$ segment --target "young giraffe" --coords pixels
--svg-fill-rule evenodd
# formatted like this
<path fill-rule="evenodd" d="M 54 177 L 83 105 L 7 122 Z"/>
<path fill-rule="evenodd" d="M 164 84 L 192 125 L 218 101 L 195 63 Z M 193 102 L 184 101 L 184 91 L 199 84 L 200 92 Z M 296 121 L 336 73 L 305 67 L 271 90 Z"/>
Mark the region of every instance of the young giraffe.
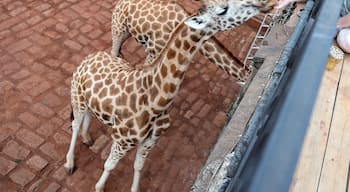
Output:
<path fill-rule="evenodd" d="M 111 170 L 115 168 L 119 160 L 133 147 L 138 146 L 134 166 L 134 177 L 131 192 L 137 192 L 140 178 L 140 172 L 144 166 L 144 162 L 149 152 L 160 136 L 170 125 L 170 118 L 167 110 L 177 94 L 191 60 L 204 42 L 217 32 L 232 28 L 238 15 L 244 17 L 252 12 L 258 13 L 260 9 L 270 4 L 246 4 L 233 2 L 222 7 L 216 7 L 202 11 L 200 15 L 191 17 L 178 25 L 167 45 L 156 60 L 150 65 L 141 69 L 134 69 L 125 61 L 120 58 L 111 56 L 105 52 L 99 52 L 90 55 L 84 59 L 73 76 L 71 90 L 72 107 L 74 118 L 72 125 L 73 130 L 71 143 L 66 158 L 66 162 L 64 166 L 69 174 L 73 173 L 74 163 L 74 147 L 81 124 L 83 141 L 90 144 L 91 138 L 87 132 L 90 121 L 90 111 L 104 124 L 111 126 L 113 142 L 110 153 L 104 165 L 104 170 L 95 187 L 97 191 L 102 191 Z"/>
<path fill-rule="evenodd" d="M 113 43 L 111 52 L 113 56 L 118 56 L 120 51 L 121 45 L 127 38 L 131 36 L 135 37 L 137 41 L 143 45 L 147 54 L 146 65 L 151 63 L 160 53 L 165 46 L 172 32 L 181 21 L 188 16 L 187 12 L 180 6 L 173 2 L 158 0 L 120 0 L 116 6 L 112 16 L 112 37 Z M 227 50 L 222 47 L 219 43 L 213 39 L 206 42 L 203 47 L 200 48 L 200 52 L 205 56 L 213 63 L 224 69 L 227 73 L 236 78 L 239 82 L 243 83 L 248 79 L 251 72 L 251 68 L 243 64 Z M 202 2 L 209 8 L 215 6 L 225 6 L 228 0 L 206 0 Z M 233 22 L 235 26 L 239 25 L 252 16 L 255 12 L 251 12 L 241 18 L 238 17 L 236 22 Z"/>

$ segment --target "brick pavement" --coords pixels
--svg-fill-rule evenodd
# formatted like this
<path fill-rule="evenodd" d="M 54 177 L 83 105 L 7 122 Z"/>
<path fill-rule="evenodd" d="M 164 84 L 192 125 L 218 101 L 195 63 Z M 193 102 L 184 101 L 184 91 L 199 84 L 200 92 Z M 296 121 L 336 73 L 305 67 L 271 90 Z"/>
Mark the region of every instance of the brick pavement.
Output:
<path fill-rule="evenodd" d="M 92 189 L 102 171 L 104 160 L 109 152 L 110 140 L 105 127 L 94 119 L 90 130 L 96 143 L 90 148 L 82 145 L 79 138 L 76 148 L 76 164 L 78 168 L 72 176 L 67 176 L 62 168 L 70 140 L 70 97 L 69 92 L 71 75 L 82 58 L 88 54 L 98 50 L 110 50 L 111 44 L 110 24 L 111 14 L 115 1 L 105 0 L 1 0 L 0 5 L 0 188 L 9 191 L 84 192 Z M 172 122 L 171 127 L 152 150 L 146 163 L 141 181 L 141 191 L 188 191 L 202 165 L 205 161 L 220 132 L 222 125 L 227 119 L 226 112 L 239 91 L 239 87 L 232 78 L 202 57 L 198 55 L 187 72 L 184 84 L 170 111 Z M 226 48 L 242 60 L 255 32 L 246 24 L 234 30 L 220 34 L 217 39 L 225 42 Z M 106 191 L 128 191 L 131 184 L 135 151 L 131 151 L 118 165 L 107 182 Z M 123 45 L 122 55 L 132 63 L 142 62 L 144 58 L 144 50 L 131 39 Z M 190 11 L 196 7 L 188 0 L 178 1 Z"/>

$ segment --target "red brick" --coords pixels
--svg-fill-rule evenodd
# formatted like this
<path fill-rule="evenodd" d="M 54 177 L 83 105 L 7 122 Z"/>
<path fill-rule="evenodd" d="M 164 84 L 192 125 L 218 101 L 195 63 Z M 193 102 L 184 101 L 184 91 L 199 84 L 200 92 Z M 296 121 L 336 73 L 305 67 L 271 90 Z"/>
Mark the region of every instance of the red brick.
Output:
<path fill-rule="evenodd" d="M 52 93 L 47 93 L 49 94 L 44 95 L 42 99 L 41 98 L 41 102 L 45 105 L 49 107 L 56 107 L 62 104 L 61 98 L 59 98 L 56 94 Z"/>
<path fill-rule="evenodd" d="M 33 105 L 32 104 L 31 111 L 34 112 L 36 114 L 40 115 L 40 116 L 48 118 L 51 117 L 56 113 L 48 107 L 42 103 L 37 103 Z"/>
<path fill-rule="evenodd" d="M 59 144 L 69 144 L 70 142 L 70 137 L 63 133 L 58 132 L 53 136 L 56 143 Z"/>
<path fill-rule="evenodd" d="M 198 99 L 200 100 L 196 100 L 198 101 L 193 105 L 191 109 L 192 111 L 192 112 L 196 113 L 199 112 L 199 111 L 204 104 L 205 103 L 202 99 Z"/>
<path fill-rule="evenodd" d="M 12 34 L 10 30 L 2 30 L 4 31 L 0 31 L 0 39 L 2 39 L 6 37 L 7 37 Z"/>
<path fill-rule="evenodd" d="M 34 35 L 33 33 L 30 37 L 30 39 L 34 42 L 39 45 L 44 46 L 51 44 L 52 44 L 52 40 L 49 38 L 45 36 L 37 34 L 36 32 Z"/>
<path fill-rule="evenodd" d="M 16 25 L 11 28 L 14 33 L 15 31 L 15 33 L 24 29 L 28 28 L 28 24 L 25 23 L 21 23 Z"/>
<path fill-rule="evenodd" d="M 50 4 L 46 3 L 40 3 L 39 5 L 34 7 L 34 9 L 40 12 L 42 12 L 50 8 L 52 6 Z"/>
<path fill-rule="evenodd" d="M 95 28 L 91 25 L 87 24 L 85 25 L 83 25 L 80 29 L 80 30 L 82 33 L 86 33 L 92 30 L 93 29 Z"/>
<path fill-rule="evenodd" d="M 32 71 L 36 74 L 40 74 L 46 72 L 48 69 L 49 68 L 44 65 L 40 63 L 34 63 L 31 68 Z"/>
<path fill-rule="evenodd" d="M 102 32 L 100 29 L 96 29 L 93 31 L 88 33 L 87 36 L 91 38 L 91 39 L 95 39 L 103 34 L 103 30 Z"/>
<path fill-rule="evenodd" d="M 10 53 L 14 53 L 28 48 L 33 44 L 26 39 L 22 39 L 22 40 L 17 41 L 9 46 L 7 49 Z"/>
<path fill-rule="evenodd" d="M 220 112 L 219 111 L 213 121 L 213 124 L 219 127 L 221 127 L 223 125 L 227 118 L 226 113 L 225 113 L 221 111 Z"/>
<path fill-rule="evenodd" d="M 60 166 L 53 174 L 52 177 L 58 181 L 62 181 L 63 179 L 67 177 L 67 175 L 63 166 L 64 165 Z"/>
<path fill-rule="evenodd" d="M 40 150 L 46 155 L 52 158 L 53 159 L 60 159 L 60 155 L 58 151 L 55 149 L 55 145 L 49 142 L 48 142 L 44 144 L 40 147 Z"/>
<path fill-rule="evenodd" d="M 5 81 L 1 81 L 0 84 L 0 93 L 4 93 L 14 88 L 15 86 L 12 82 L 4 80 Z"/>
<path fill-rule="evenodd" d="M 1 70 L 2 74 L 7 75 L 11 74 L 20 70 L 21 66 L 17 63 L 8 63 L 10 64 L 6 64 L 1 67 Z"/>
<path fill-rule="evenodd" d="M 54 182 L 50 183 L 50 185 L 42 192 L 54 192 L 58 191 L 61 187 L 58 183 Z"/>
<path fill-rule="evenodd" d="M 34 179 L 35 176 L 36 175 L 27 169 L 23 168 L 17 170 L 11 174 L 10 175 L 11 180 L 16 183 L 22 186 L 24 186 Z"/>
<path fill-rule="evenodd" d="M 59 32 L 67 33 L 69 30 L 69 28 L 65 25 L 61 23 L 58 23 L 56 26 L 56 30 Z"/>
<path fill-rule="evenodd" d="M 81 50 L 82 46 L 78 43 L 74 41 L 70 40 L 66 40 L 65 42 L 64 40 L 64 45 L 65 45 L 69 48 L 77 51 Z"/>
<path fill-rule="evenodd" d="M 190 119 L 191 119 L 194 114 L 192 111 L 187 111 L 184 116 L 185 118 Z"/>
<path fill-rule="evenodd" d="M 12 75 L 11 78 L 15 80 L 22 79 L 28 77 L 31 73 L 31 72 L 25 69 L 23 69 L 18 72 Z"/>
<path fill-rule="evenodd" d="M 21 113 L 18 117 L 24 124 L 31 128 L 35 128 L 39 127 L 40 123 L 40 120 L 36 117 L 30 113 L 28 112 L 23 112 L 25 113 Z"/>
<path fill-rule="evenodd" d="M 55 31 L 54 31 L 48 30 L 50 31 L 45 31 L 44 34 L 49 37 L 53 39 L 58 39 L 62 37 L 62 35 Z"/>
<path fill-rule="evenodd" d="M 91 150 L 95 153 L 99 153 L 101 149 L 105 146 L 107 142 L 111 140 L 110 137 L 109 137 L 105 135 L 102 135 L 98 137 L 95 141 L 93 145 L 93 146 L 90 147 L 90 151 Z"/>
<path fill-rule="evenodd" d="M 44 142 L 44 139 L 39 136 L 33 132 L 26 129 L 22 129 L 18 132 L 17 132 L 16 136 L 19 140 L 33 148 L 37 148 L 38 146 Z"/>
<path fill-rule="evenodd" d="M 20 19 L 16 17 L 11 17 L 13 18 L 8 19 L 5 21 L 0 23 L 0 31 L 2 31 L 2 30 L 10 28 L 14 25 L 21 22 L 21 20 Z"/>
<path fill-rule="evenodd" d="M 25 21 L 30 25 L 33 25 L 41 21 L 42 21 L 43 18 L 39 15 L 36 15 L 32 17 Z"/>
<path fill-rule="evenodd" d="M 36 171 L 39 171 L 46 167 L 48 163 L 48 161 L 37 155 L 34 155 L 34 156 L 27 160 L 26 164 L 31 168 Z"/>
<path fill-rule="evenodd" d="M 212 107 L 211 105 L 207 104 L 205 104 L 201 109 L 197 115 L 198 117 L 203 118 L 209 113 Z"/>
<path fill-rule="evenodd" d="M 11 157 L 17 160 L 22 160 L 26 158 L 29 155 L 30 151 L 22 146 L 20 145 L 16 142 L 12 140 L 10 141 L 9 141 L 3 149 L 2 152 Z"/>
<path fill-rule="evenodd" d="M 16 167 L 16 163 L 12 161 L 6 159 L 2 157 L 0 157 L 0 174 L 4 176 L 7 174 Z"/>
<path fill-rule="evenodd" d="M 29 95 L 34 96 L 38 96 L 43 93 L 51 87 L 51 86 L 47 81 L 40 77 L 36 75 L 34 75 L 18 84 L 18 88 L 23 91 L 27 92 Z"/>
<path fill-rule="evenodd" d="M 66 120 L 70 119 L 71 114 L 72 110 L 70 105 L 66 105 L 63 109 L 58 112 L 58 115 L 61 119 Z"/>

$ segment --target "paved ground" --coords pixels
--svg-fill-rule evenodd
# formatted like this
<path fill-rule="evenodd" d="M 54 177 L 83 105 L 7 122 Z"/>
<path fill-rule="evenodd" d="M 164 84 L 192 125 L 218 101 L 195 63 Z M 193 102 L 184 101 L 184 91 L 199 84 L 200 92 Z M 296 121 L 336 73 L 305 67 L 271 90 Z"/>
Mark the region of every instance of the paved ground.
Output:
<path fill-rule="evenodd" d="M 107 128 L 94 120 L 90 129 L 95 142 L 94 146 L 89 148 L 81 144 L 80 138 L 76 147 L 76 164 L 78 168 L 72 176 L 66 176 L 62 166 L 65 160 L 65 156 L 70 140 L 70 96 L 69 91 L 71 75 L 82 58 L 88 54 L 98 50 L 110 50 L 111 45 L 110 22 L 111 14 L 115 1 L 110 0 L 1 0 L 0 5 L 0 191 L 43 191 L 47 192 L 88 191 L 92 189 L 101 173 L 104 161 L 109 151 L 110 139 L 106 134 Z M 234 80 L 199 55 L 188 70 L 182 89 L 170 111 L 172 119 L 172 127 L 160 140 L 151 152 L 145 166 L 141 183 L 141 191 L 188 191 L 202 165 L 205 161 L 220 132 L 222 126 L 226 119 L 226 112 L 236 96 L 239 89 Z M 107 182 L 106 191 L 129 191 L 133 172 L 132 166 L 135 152 L 133 151 L 121 161 Z M 244 55 L 254 34 L 250 26 L 244 26 L 220 35 L 218 39 L 225 41 L 225 46 L 241 59 Z M 132 63 L 141 62 L 144 57 L 143 49 L 136 45 L 132 39 L 123 45 L 123 55 Z M 189 0 L 181 1 L 190 10 L 194 7 Z"/>

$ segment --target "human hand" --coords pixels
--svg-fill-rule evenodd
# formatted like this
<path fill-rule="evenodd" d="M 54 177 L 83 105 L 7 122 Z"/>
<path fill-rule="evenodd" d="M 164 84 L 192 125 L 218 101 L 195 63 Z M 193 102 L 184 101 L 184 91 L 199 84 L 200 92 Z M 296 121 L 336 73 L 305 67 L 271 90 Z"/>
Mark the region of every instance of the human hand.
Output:
<path fill-rule="evenodd" d="M 339 19 L 337 25 L 337 29 L 340 29 L 350 27 L 350 14 L 348 14 L 340 18 Z"/>
<path fill-rule="evenodd" d="M 286 7 L 289 3 L 294 2 L 302 2 L 306 0 L 279 0 L 279 1 L 275 7 L 273 8 L 278 9 L 280 9 Z"/>

